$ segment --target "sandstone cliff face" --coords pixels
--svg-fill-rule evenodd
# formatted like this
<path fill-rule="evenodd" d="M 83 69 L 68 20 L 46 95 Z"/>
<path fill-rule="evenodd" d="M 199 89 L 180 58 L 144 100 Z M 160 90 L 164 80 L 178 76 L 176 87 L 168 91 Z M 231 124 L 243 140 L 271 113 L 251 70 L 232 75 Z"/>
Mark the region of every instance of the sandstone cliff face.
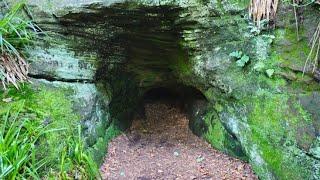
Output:
<path fill-rule="evenodd" d="M 180 84 L 198 89 L 207 97 L 207 103 L 192 102 L 189 110 L 192 118 L 191 129 L 209 141 L 213 147 L 230 154 L 249 161 L 261 179 L 319 179 L 319 147 L 319 114 L 316 107 L 320 104 L 319 85 L 312 79 L 310 73 L 302 78 L 301 70 L 309 50 L 307 43 L 319 17 L 319 12 L 313 7 L 307 7 L 299 14 L 306 19 L 300 22 L 300 42 L 295 41 L 294 18 L 292 10 L 286 5 L 281 6 L 275 30 L 259 32 L 251 26 L 246 18 L 246 2 L 237 0 L 227 1 L 159 1 L 149 0 L 123 1 L 119 0 L 105 1 L 82 0 L 46 1 L 30 0 L 29 5 L 32 10 L 34 19 L 42 29 L 49 32 L 47 38 L 54 42 L 43 41 L 38 43 L 36 47 L 27 51 L 32 67 L 30 76 L 44 86 L 57 88 L 66 87 L 73 89 L 73 95 L 69 96 L 74 105 L 74 112 L 80 113 L 88 148 L 99 163 L 102 159 L 107 141 L 111 139 L 110 128 L 126 129 L 130 124 L 130 119 L 135 111 L 144 92 L 157 87 L 170 87 Z M 239 67 L 236 60 L 228 55 L 236 51 L 241 51 L 251 59 L 243 67 Z"/>

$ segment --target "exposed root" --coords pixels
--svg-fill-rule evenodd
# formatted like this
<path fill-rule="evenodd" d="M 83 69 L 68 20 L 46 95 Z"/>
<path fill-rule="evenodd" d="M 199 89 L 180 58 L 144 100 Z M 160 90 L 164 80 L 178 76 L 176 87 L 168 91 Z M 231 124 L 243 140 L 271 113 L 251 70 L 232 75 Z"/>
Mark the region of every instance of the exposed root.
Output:
<path fill-rule="evenodd" d="M 249 15 L 257 26 L 260 28 L 263 20 L 265 20 L 268 22 L 275 19 L 278 6 L 279 0 L 251 0 L 249 8 Z"/>
<path fill-rule="evenodd" d="M 311 49 L 307 58 L 305 62 L 304 68 L 303 70 L 303 74 L 309 69 L 314 73 L 318 67 L 319 60 L 320 44 L 320 22 L 319 22 L 315 32 L 310 42 L 311 48 Z"/>

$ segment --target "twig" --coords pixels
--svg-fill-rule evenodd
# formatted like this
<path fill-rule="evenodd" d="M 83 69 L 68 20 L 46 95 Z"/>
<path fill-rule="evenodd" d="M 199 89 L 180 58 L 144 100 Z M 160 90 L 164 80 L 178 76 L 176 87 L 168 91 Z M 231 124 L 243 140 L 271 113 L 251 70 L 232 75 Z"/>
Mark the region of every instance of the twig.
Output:
<path fill-rule="evenodd" d="M 317 67 L 320 48 L 320 21 L 313 36 L 310 42 L 311 45 L 312 43 L 311 49 L 305 62 L 305 64 L 303 70 L 303 77 L 306 71 L 307 66 L 309 65 L 309 61 L 312 60 L 312 56 L 314 55 L 314 57 L 312 65 L 313 66 L 312 73 L 314 73 Z M 316 48 L 318 49 L 315 49 Z"/>

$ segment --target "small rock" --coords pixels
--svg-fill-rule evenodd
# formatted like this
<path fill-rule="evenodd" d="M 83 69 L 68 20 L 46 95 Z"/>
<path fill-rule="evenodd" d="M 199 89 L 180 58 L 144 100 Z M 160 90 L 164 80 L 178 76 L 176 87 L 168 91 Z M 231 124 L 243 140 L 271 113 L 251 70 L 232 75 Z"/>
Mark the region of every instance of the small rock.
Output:
<path fill-rule="evenodd" d="M 174 154 L 174 156 L 179 156 L 180 155 L 179 152 L 175 151 Z"/>
<path fill-rule="evenodd" d="M 205 158 L 201 156 L 200 156 L 199 157 L 198 156 L 196 160 L 198 163 L 202 162 Z"/>

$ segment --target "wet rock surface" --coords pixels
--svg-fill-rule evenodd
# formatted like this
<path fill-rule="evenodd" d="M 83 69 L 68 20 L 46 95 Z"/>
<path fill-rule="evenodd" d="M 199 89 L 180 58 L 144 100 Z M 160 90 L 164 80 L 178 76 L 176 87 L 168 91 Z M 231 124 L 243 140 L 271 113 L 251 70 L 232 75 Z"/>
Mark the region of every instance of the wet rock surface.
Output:
<path fill-rule="evenodd" d="M 257 179 L 251 169 L 250 165 L 242 161 L 226 155 L 214 149 L 206 142 L 193 134 L 188 126 L 188 120 L 185 114 L 179 109 L 171 105 L 164 102 L 154 102 L 145 105 L 146 111 L 146 119 L 135 119 L 129 131 L 125 134 L 121 135 L 110 142 L 107 156 L 101 170 L 104 179 Z"/>

